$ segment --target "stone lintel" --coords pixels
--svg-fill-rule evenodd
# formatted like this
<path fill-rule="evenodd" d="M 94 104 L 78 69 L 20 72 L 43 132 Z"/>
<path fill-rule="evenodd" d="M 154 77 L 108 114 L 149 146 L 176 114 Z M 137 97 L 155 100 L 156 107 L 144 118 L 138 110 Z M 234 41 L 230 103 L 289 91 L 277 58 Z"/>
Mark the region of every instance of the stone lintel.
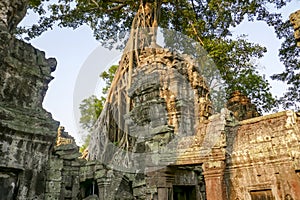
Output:
<path fill-rule="evenodd" d="M 147 185 L 152 186 L 154 186 L 158 188 L 170 188 L 172 187 L 172 183 L 174 180 L 174 176 L 169 168 L 165 168 L 155 171 L 150 171 L 146 173 L 146 181 Z"/>
<path fill-rule="evenodd" d="M 200 146 L 198 147 L 196 147 L 188 149 L 183 153 L 177 157 L 175 165 L 185 165 L 196 164 L 200 164 L 211 161 L 212 159 L 215 160 L 225 160 L 225 149 L 223 148 L 214 148 L 206 150 L 205 150 Z"/>
<path fill-rule="evenodd" d="M 97 183 L 100 189 L 101 188 L 102 188 L 110 185 L 112 180 L 110 177 L 103 177 L 98 179 L 97 178 Z"/>

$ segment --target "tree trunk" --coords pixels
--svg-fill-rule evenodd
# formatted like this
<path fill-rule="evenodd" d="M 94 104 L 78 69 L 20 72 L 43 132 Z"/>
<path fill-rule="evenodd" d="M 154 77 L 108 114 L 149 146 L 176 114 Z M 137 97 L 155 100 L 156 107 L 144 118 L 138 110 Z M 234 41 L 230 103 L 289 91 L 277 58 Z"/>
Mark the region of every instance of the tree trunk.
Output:
<path fill-rule="evenodd" d="M 99 152 L 97 159 L 101 159 L 105 158 L 105 155 L 114 155 L 107 159 L 117 159 L 121 166 L 127 166 L 131 165 L 132 160 L 130 157 L 132 148 L 134 145 L 134 138 L 129 135 L 129 125 L 125 118 L 126 115 L 131 111 L 132 101 L 126 92 L 131 88 L 131 77 L 135 69 L 139 67 L 140 59 L 140 53 L 146 48 L 156 48 L 156 34 L 159 20 L 159 16 L 161 4 L 161 0 L 151 1 L 143 1 L 141 0 L 139 8 L 133 21 L 129 39 L 125 48 L 117 71 L 113 80 L 106 100 L 106 104 L 98 121 L 102 124 L 100 129 L 100 134 L 105 137 L 102 137 L 101 142 L 97 140 L 91 144 L 91 148 L 99 146 L 104 149 Z M 108 147 L 108 142 L 110 137 L 117 141 L 110 141 L 118 148 L 115 148 L 115 152 L 106 152 L 111 151 Z M 95 142 L 100 142 L 101 144 L 95 144 Z"/>
<path fill-rule="evenodd" d="M 1 0 L 0 3 L 0 31 L 10 32 L 10 33 L 14 31 L 19 23 L 24 17 L 25 15 L 27 10 L 28 0 Z"/>

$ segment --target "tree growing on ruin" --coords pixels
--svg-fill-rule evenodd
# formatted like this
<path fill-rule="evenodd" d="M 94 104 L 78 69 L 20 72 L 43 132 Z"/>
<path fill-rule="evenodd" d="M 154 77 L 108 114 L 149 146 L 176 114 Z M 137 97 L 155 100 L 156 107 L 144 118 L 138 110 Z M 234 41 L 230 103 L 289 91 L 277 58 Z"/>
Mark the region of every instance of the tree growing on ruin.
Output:
<path fill-rule="evenodd" d="M 102 89 L 102 93 L 100 97 L 99 98 L 94 95 L 91 96 L 87 98 L 82 101 L 79 107 L 80 113 L 81 114 L 79 122 L 81 127 L 82 128 L 88 132 L 87 136 L 84 138 L 84 142 L 82 146 L 80 147 L 80 151 L 83 152 L 85 148 L 87 148 L 90 141 L 90 135 L 93 130 L 93 127 L 95 123 L 100 115 L 103 109 L 106 98 L 107 93 L 110 87 L 117 69 L 119 65 L 112 65 L 108 70 L 103 72 L 100 74 L 100 78 L 104 81 L 105 81 L 105 85 Z"/>
<path fill-rule="evenodd" d="M 110 0 L 106 1 L 94 0 L 61 0 L 54 3 L 41 0 L 30 0 L 30 7 L 41 15 L 39 23 L 32 26 L 27 32 L 29 37 L 35 37 L 50 29 L 55 25 L 62 27 L 70 27 L 75 29 L 84 24 L 89 25 L 93 31 L 95 37 L 104 46 L 111 48 L 123 41 L 124 37 L 123 33 L 140 24 L 134 19 L 140 6 L 150 5 L 153 10 L 150 17 L 148 26 L 152 27 L 157 26 L 167 29 L 172 29 L 180 32 L 192 38 L 202 44 L 216 64 L 219 71 L 226 84 L 225 88 L 228 94 L 237 89 L 241 91 L 252 99 L 253 103 L 257 105 L 260 111 L 269 111 L 276 105 L 276 101 L 270 91 L 270 86 L 264 76 L 258 73 L 256 64 L 252 59 L 262 57 L 266 49 L 258 45 L 248 42 L 244 37 L 236 40 L 230 38 L 230 28 L 237 26 L 244 20 L 255 20 L 264 21 L 270 26 L 274 27 L 275 31 L 279 38 L 283 37 L 288 38 L 290 33 L 282 34 L 290 27 L 290 23 L 284 23 L 280 13 L 272 12 L 266 8 L 272 6 L 276 9 L 284 7 L 288 1 L 277 0 L 229 1 L 212 0 L 208 1 L 190 0 L 142 0 L 138 1 L 126 0 Z M 283 60 L 288 58 L 292 51 L 282 51 L 280 52 L 283 61 L 286 66 L 295 61 L 294 55 L 291 62 Z M 272 77 L 285 81 L 286 79 L 284 74 Z M 286 48 L 293 44 L 292 40 Z M 291 79 L 290 83 L 296 80 Z M 176 46 L 180 46 L 180 41 Z"/>
<path fill-rule="evenodd" d="M 83 100 L 79 107 L 80 112 L 81 114 L 80 121 L 81 128 L 82 128 L 89 132 L 93 129 L 93 126 L 100 115 L 104 105 L 106 98 L 107 93 L 110 87 L 114 77 L 116 71 L 118 67 L 118 65 L 112 65 L 108 70 L 103 72 L 100 75 L 100 80 L 101 78 L 104 82 L 105 80 L 105 85 L 102 89 L 102 93 L 99 98 L 94 95 L 91 96 Z"/>

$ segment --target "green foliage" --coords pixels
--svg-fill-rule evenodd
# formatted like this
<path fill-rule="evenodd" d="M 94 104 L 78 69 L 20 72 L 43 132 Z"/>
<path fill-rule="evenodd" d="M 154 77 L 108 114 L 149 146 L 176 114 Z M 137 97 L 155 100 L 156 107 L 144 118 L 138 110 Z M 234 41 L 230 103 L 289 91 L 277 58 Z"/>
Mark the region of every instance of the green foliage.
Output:
<path fill-rule="evenodd" d="M 113 80 L 113 79 L 118 67 L 118 65 L 113 65 L 107 70 L 109 71 L 105 71 L 100 74 L 100 78 L 105 81 L 106 86 L 104 88 L 103 86 L 102 92 L 103 94 L 107 94 L 108 91 Z"/>
<path fill-rule="evenodd" d="M 231 93 L 237 90 L 241 91 L 244 95 L 248 96 L 257 107 L 260 112 L 268 112 L 277 105 L 276 100 L 272 95 L 270 91 L 270 85 L 266 79 L 264 75 L 259 74 L 257 70 L 258 67 L 255 59 L 261 58 L 267 49 L 256 44 L 248 43 L 244 38 L 240 38 L 236 40 L 226 39 L 228 40 L 221 40 L 206 41 L 204 46 L 207 51 L 209 56 L 213 59 L 215 64 L 221 75 L 221 77 L 225 82 L 223 86 L 227 96 L 226 95 L 227 99 Z"/>
<path fill-rule="evenodd" d="M 82 153 L 87 146 L 88 146 L 90 139 L 90 134 L 93 129 L 93 127 L 95 123 L 100 115 L 103 109 L 106 98 L 105 97 L 106 94 L 109 89 L 115 74 L 118 67 L 118 65 L 113 65 L 107 70 L 109 71 L 105 71 L 100 74 L 100 78 L 105 81 L 105 85 L 102 90 L 102 95 L 99 100 L 94 94 L 86 99 L 83 100 L 79 107 L 81 115 L 80 120 L 80 124 L 82 128 L 86 130 L 89 134 L 87 136 L 84 141 L 84 143 L 81 147 L 80 150 Z"/>
<path fill-rule="evenodd" d="M 283 97 L 280 98 L 280 102 L 283 108 L 288 108 L 298 110 L 300 109 L 300 104 L 299 106 L 300 98 L 300 56 L 299 58 L 300 53 L 300 49 L 297 45 L 293 33 L 294 31 L 289 21 L 288 21 L 283 24 L 283 26 L 279 27 L 276 31 L 278 37 L 284 39 L 284 41 L 281 46 L 279 53 L 280 60 L 284 63 L 285 67 L 285 71 L 281 73 L 273 75 L 271 79 L 282 81 L 288 84 L 288 88 Z"/>
<path fill-rule="evenodd" d="M 259 45 L 250 43 L 242 36 L 236 40 L 219 38 L 215 39 L 203 38 L 202 43 L 204 48 L 198 49 L 199 45 L 192 45 L 193 40 L 184 38 L 180 35 L 166 35 L 171 33 L 166 33 L 168 31 L 165 31 L 166 44 L 169 48 L 191 55 L 196 58 L 201 68 L 201 73 L 205 77 L 211 91 L 214 109 L 215 111 L 219 111 L 223 107 L 231 93 L 236 90 L 240 90 L 243 94 L 248 96 L 257 107 L 260 112 L 267 112 L 277 107 L 276 99 L 273 97 L 270 91 L 270 85 L 264 75 L 259 74 L 257 70 L 258 68 L 257 59 L 261 58 L 267 49 Z M 176 43 L 172 42 L 176 39 Z M 225 94 L 221 92 L 225 90 Z"/>
<path fill-rule="evenodd" d="M 98 118 L 102 111 L 105 100 L 104 96 L 99 99 L 94 95 L 93 95 L 83 100 L 79 108 L 81 113 L 80 122 L 82 128 L 88 131 L 92 130 L 94 124 Z"/>
<path fill-rule="evenodd" d="M 251 1 L 213 0 L 208 1 L 198 0 L 156 0 L 162 3 L 160 10 L 161 15 L 160 20 L 160 27 L 174 29 L 187 35 L 196 38 L 192 26 L 194 26 L 201 37 L 211 37 L 209 38 L 224 37 L 230 35 L 229 28 L 240 24 L 246 16 L 250 21 L 255 19 L 265 21 L 271 26 L 280 26 L 281 16 L 279 13 L 270 13 L 267 8 L 273 6 L 278 9 L 286 5 L 290 0 L 286 1 L 278 0 L 255 0 Z M 61 27 L 67 27 L 76 28 L 84 24 L 89 25 L 92 29 L 96 38 L 104 45 L 110 47 L 118 41 L 124 38 L 122 34 L 130 29 L 133 18 L 137 11 L 141 1 L 127 0 L 109 0 L 105 1 L 101 0 L 60 0 L 57 2 L 46 3 L 45 0 L 30 0 L 31 4 L 35 5 L 35 9 L 42 13 L 47 11 L 50 15 L 41 15 L 40 20 L 38 25 L 34 25 L 29 31 L 29 36 L 34 37 L 38 36 L 45 31 L 52 28 L 56 24 Z M 148 2 L 155 2 L 152 0 L 148 0 Z"/>
<path fill-rule="evenodd" d="M 105 96 L 110 87 L 111 84 L 115 74 L 118 67 L 118 65 L 113 65 L 107 70 L 109 71 L 105 71 L 100 74 L 100 78 L 105 81 L 105 85 L 102 90 L 102 95 L 99 100 L 95 95 L 93 95 L 83 100 L 79 107 L 81 115 L 80 120 L 81 127 L 86 130 L 90 132 L 91 132 L 96 121 L 100 115 L 103 109 L 104 104 L 106 99 Z"/>
<path fill-rule="evenodd" d="M 84 141 L 84 144 L 80 147 L 79 152 L 83 153 L 84 151 L 88 146 L 90 141 L 91 135 L 92 134 L 88 134 Z"/>
<path fill-rule="evenodd" d="M 30 7 L 34 8 L 40 6 L 42 4 L 42 0 L 29 0 L 29 2 L 28 2 Z"/>
<path fill-rule="evenodd" d="M 291 85 L 290 89 L 280 101 L 287 107 L 291 106 L 294 99 L 300 100 L 300 96 L 298 90 L 300 82 L 297 73 L 294 71 L 300 67 L 296 58 L 298 51 L 293 45 L 293 41 L 290 35 L 290 25 L 283 22 L 279 9 L 285 6 L 290 0 L 286 1 L 278 0 L 255 0 L 251 1 L 213 0 L 208 1 L 198 0 L 155 0 L 161 3 L 160 12 L 161 13 L 159 26 L 163 28 L 175 30 L 180 32 L 201 43 L 215 63 L 217 68 L 222 76 L 214 78 L 222 78 L 225 82 L 225 90 L 229 93 L 233 90 L 238 89 L 251 98 L 258 107 L 260 111 L 269 111 L 277 105 L 276 101 L 270 92 L 270 86 L 265 77 L 258 73 L 255 60 L 263 55 L 266 49 L 254 44 L 248 43 L 244 37 L 236 40 L 230 39 L 230 28 L 237 26 L 244 20 L 254 21 L 252 20 L 264 21 L 270 26 L 274 27 L 276 33 L 279 38 L 287 38 L 280 53 L 281 59 L 286 67 L 286 71 L 272 77 L 275 79 L 284 81 Z M 127 39 L 124 34 L 130 29 L 133 18 L 138 9 L 140 2 L 146 2 L 145 0 L 141 1 L 125 0 L 109 0 L 105 1 L 99 0 L 60 0 L 56 2 L 48 2 L 44 0 L 30 0 L 30 5 L 36 12 L 40 14 L 40 20 L 38 24 L 33 25 L 30 29 L 26 30 L 30 38 L 38 36 L 55 25 L 62 27 L 67 27 L 76 28 L 84 24 L 89 25 L 94 32 L 94 36 L 98 39 L 103 46 L 110 48 L 117 44 Z M 181 47 L 180 38 L 172 41 L 178 42 L 177 47 Z M 147 2 L 155 2 L 153 0 L 148 0 Z M 104 94 L 108 90 L 104 88 Z"/>

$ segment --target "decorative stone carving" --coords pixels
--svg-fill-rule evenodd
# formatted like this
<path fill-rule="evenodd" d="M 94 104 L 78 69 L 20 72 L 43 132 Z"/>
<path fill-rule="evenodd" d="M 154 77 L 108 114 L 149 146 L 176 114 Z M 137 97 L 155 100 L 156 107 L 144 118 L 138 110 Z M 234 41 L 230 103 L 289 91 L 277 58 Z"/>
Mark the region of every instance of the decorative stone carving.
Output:
<path fill-rule="evenodd" d="M 252 104 L 249 98 L 242 94 L 241 93 L 240 91 L 236 91 L 232 93 L 227 103 L 227 108 L 231 111 L 232 111 L 237 120 L 242 120 L 249 119 L 251 118 L 260 116 L 254 104 Z"/>
<path fill-rule="evenodd" d="M 73 137 L 66 132 L 64 130 L 66 129 L 62 126 L 59 126 L 57 133 L 56 147 L 57 146 L 58 146 L 66 144 L 75 144 L 75 141 Z"/>

